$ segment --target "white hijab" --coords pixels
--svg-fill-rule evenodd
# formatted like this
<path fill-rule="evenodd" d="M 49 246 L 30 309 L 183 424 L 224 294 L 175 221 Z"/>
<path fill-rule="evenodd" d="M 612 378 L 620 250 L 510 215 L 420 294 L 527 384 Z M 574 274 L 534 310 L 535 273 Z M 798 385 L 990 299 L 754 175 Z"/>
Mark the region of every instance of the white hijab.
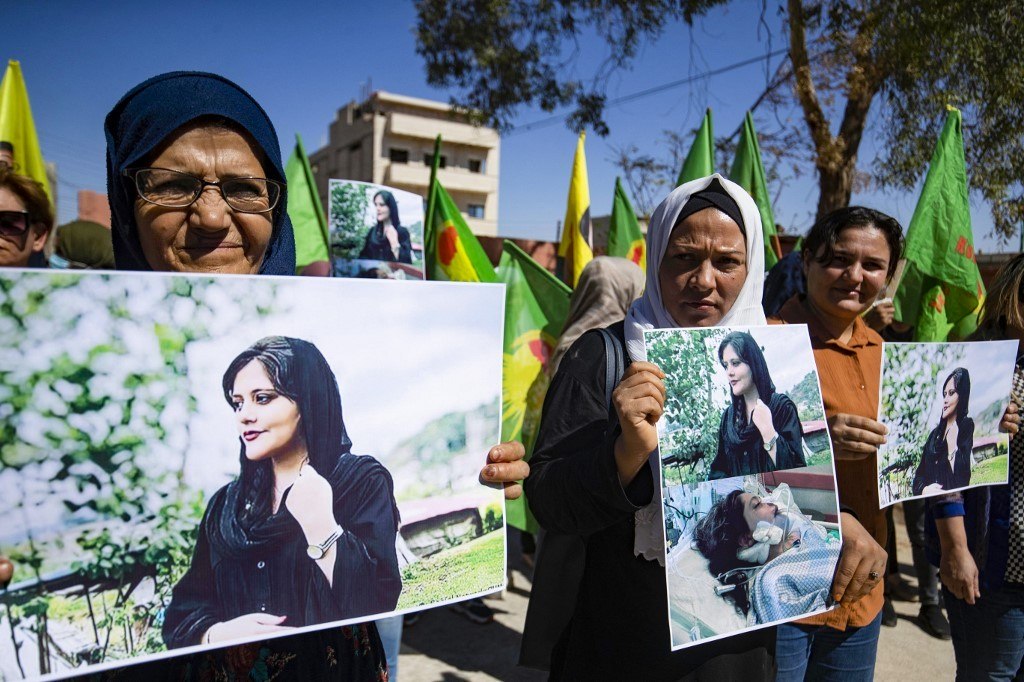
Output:
<path fill-rule="evenodd" d="M 685 205 L 691 197 L 705 189 L 716 179 L 738 205 L 744 223 L 743 228 L 746 240 L 747 277 L 734 304 L 716 326 L 749 326 L 766 325 L 766 319 L 761 304 L 764 278 L 764 253 L 763 232 L 759 212 L 752 198 L 743 188 L 716 173 L 684 184 L 675 189 L 656 209 L 651 219 L 646 237 L 647 253 L 646 287 L 643 296 L 632 303 L 625 321 L 625 335 L 627 352 L 633 361 L 647 361 L 643 335 L 645 329 L 679 327 L 663 303 L 659 279 L 659 270 L 672 231 Z M 636 512 L 634 554 L 663 564 L 665 543 L 660 489 L 656 489 L 651 503 Z M 653 473 L 659 465 L 656 451 L 650 454 L 649 463 Z"/>

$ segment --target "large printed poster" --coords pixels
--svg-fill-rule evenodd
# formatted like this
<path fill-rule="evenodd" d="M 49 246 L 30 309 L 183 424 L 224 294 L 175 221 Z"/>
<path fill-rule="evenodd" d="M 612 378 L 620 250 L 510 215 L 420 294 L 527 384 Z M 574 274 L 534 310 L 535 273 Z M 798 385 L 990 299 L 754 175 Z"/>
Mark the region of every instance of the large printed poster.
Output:
<path fill-rule="evenodd" d="M 889 429 L 886 444 L 879 448 L 878 459 L 879 501 L 883 508 L 902 500 L 938 495 L 974 486 L 1007 483 L 1009 468 L 1009 435 L 999 431 L 999 424 L 1008 405 L 1017 349 L 1016 340 L 964 343 L 888 343 L 884 344 L 879 418 Z"/>
<path fill-rule="evenodd" d="M 817 613 L 831 608 L 830 589 L 841 545 L 834 466 L 816 369 L 805 325 L 780 325 L 767 327 L 652 330 L 644 332 L 648 359 L 665 371 L 666 408 L 658 424 L 660 470 L 671 641 L 674 650 Z"/>
<path fill-rule="evenodd" d="M 406 612 L 500 590 L 505 576 L 504 505 L 501 491 L 479 485 L 478 473 L 487 449 L 499 439 L 504 288 L 500 286 L 298 278 L 5 271 L 0 274 L 0 495 L 5 505 L 0 551 L 17 565 L 15 580 L 0 596 L 0 679 L 57 677 L 239 641 L 259 639 L 331 623 L 361 622 L 382 614 Z"/>

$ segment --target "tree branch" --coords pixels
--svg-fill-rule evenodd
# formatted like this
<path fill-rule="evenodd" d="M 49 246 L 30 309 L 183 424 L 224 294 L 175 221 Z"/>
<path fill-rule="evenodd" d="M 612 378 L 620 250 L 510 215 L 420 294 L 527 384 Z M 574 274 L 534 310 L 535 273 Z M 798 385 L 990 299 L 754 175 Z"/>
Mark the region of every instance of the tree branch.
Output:
<path fill-rule="evenodd" d="M 788 0 L 788 10 L 790 29 L 790 57 L 795 78 L 795 88 L 817 155 L 816 164 L 819 168 L 832 164 L 834 141 L 830 132 L 828 123 L 815 91 L 806 44 L 806 25 L 801 0 Z"/>

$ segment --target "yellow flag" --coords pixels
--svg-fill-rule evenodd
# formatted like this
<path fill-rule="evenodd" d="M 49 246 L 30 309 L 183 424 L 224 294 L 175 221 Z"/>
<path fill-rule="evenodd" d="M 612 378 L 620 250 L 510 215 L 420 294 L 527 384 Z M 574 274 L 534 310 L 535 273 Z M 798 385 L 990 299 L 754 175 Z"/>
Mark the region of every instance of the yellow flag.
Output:
<path fill-rule="evenodd" d="M 18 173 L 28 176 L 40 183 L 52 200 L 53 196 L 49 186 L 32 116 L 27 93 L 19 62 L 15 60 L 10 60 L 3 79 L 0 83 L 0 141 L 10 142 L 14 148 L 15 168 Z"/>
<path fill-rule="evenodd" d="M 580 132 L 573 164 L 566 212 L 558 254 L 563 260 L 563 278 L 575 288 L 584 267 L 594 256 L 589 242 L 591 238 L 590 197 L 584 146 L 586 132 Z"/>

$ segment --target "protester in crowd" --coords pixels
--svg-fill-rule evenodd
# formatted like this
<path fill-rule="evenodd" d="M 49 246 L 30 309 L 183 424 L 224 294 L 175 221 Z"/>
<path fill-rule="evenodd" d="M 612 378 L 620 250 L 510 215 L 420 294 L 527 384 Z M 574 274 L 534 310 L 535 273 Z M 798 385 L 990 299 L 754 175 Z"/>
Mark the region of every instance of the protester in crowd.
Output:
<path fill-rule="evenodd" d="M 551 378 L 555 375 L 563 357 L 575 341 L 586 331 L 607 326 L 623 319 L 631 304 L 642 294 L 644 286 L 644 274 L 640 267 L 628 259 L 608 256 L 598 256 L 586 264 L 571 295 L 569 312 L 563 329 L 547 367 L 547 373 Z"/>
<path fill-rule="evenodd" d="M 409 230 L 400 224 L 397 202 L 392 193 L 386 190 L 381 190 L 374 195 L 373 200 L 377 221 L 368 231 L 359 258 L 404 263 L 412 263 L 412 248 Z"/>
<path fill-rule="evenodd" d="M 761 348 L 749 332 L 735 331 L 727 335 L 718 346 L 718 361 L 724 370 L 730 389 L 730 402 L 722 416 L 719 429 L 717 454 L 710 466 L 709 478 L 716 479 L 802 467 L 806 465 L 803 453 L 803 432 L 796 405 L 788 396 L 776 390 Z"/>
<path fill-rule="evenodd" d="M 958 367 L 951 372 L 941 387 L 941 407 L 939 423 L 931 432 L 926 441 L 920 462 L 912 481 L 913 495 L 926 495 L 966 487 L 970 483 L 974 437 L 974 421 L 968 416 L 971 384 L 968 369 Z"/>
<path fill-rule="evenodd" d="M 928 500 L 935 524 L 928 524 L 931 541 L 931 558 L 939 566 L 957 666 L 956 680 L 1009 680 L 1024 677 L 1024 437 L 1019 433 L 1020 417 L 1018 410 L 1024 403 L 1024 346 L 1020 346 L 1013 380 L 1010 404 L 999 427 L 1010 434 L 1010 476 L 1008 485 L 982 486 Z M 1002 268 L 989 288 L 981 315 L 978 332 L 971 338 L 985 340 L 1008 339 L 1024 344 L 1024 254 L 1019 254 Z"/>
<path fill-rule="evenodd" d="M 31 178 L 14 173 L 7 165 L 0 164 L 0 267 L 29 267 L 33 254 L 42 254 L 48 235 L 54 224 L 54 213 L 48 197 L 40 184 Z"/>
<path fill-rule="evenodd" d="M 56 229 L 54 252 L 50 258 L 50 266 L 59 269 L 114 269 L 114 257 L 110 230 L 101 224 L 86 220 L 77 220 L 60 226 Z"/>
<path fill-rule="evenodd" d="M 873 304 L 902 256 L 902 229 L 896 220 L 875 210 L 850 206 L 828 213 L 811 228 L 803 243 L 803 266 L 807 284 L 807 296 L 794 296 L 778 312 L 783 322 L 807 324 L 822 389 L 822 396 L 835 457 L 839 499 L 843 510 L 844 548 L 854 543 L 864 558 L 855 568 L 840 563 L 837 574 L 843 575 L 866 596 L 854 600 L 840 589 L 833 592 L 840 606 L 830 612 L 778 628 L 777 660 L 779 680 L 872 680 L 882 608 L 886 525 L 877 498 L 876 448 L 885 442 L 886 428 L 877 421 L 882 339 L 860 318 Z"/>
<path fill-rule="evenodd" d="M 5 167 L 9 170 L 13 170 L 15 165 L 14 148 L 13 144 L 5 140 L 0 140 L 0 169 Z"/>

